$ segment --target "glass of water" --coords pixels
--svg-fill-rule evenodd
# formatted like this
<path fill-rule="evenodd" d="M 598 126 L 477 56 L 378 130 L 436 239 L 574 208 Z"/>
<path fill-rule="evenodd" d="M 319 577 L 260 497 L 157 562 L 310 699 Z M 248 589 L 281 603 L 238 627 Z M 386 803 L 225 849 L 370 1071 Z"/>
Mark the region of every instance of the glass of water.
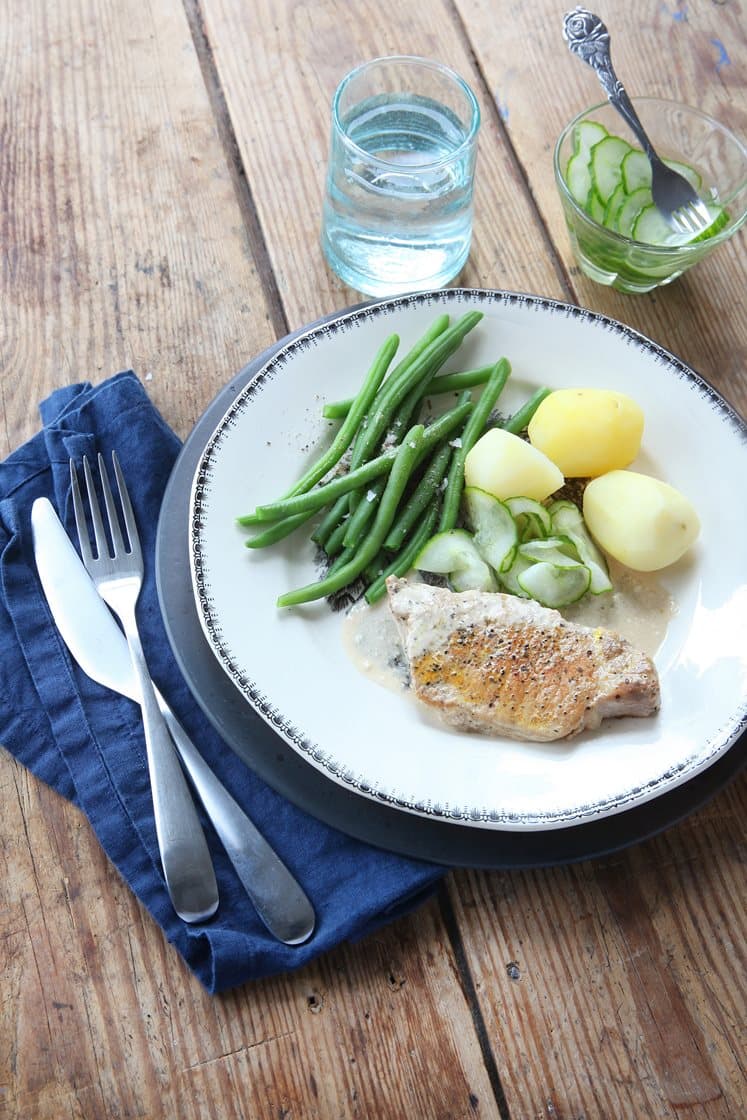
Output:
<path fill-rule="evenodd" d="M 331 140 L 322 222 L 322 248 L 328 264 L 345 283 L 362 293 L 379 297 L 443 286 L 456 276 L 468 258 L 472 232 L 473 191 L 480 113 L 474 93 L 458 75 L 439 63 L 416 57 L 396 56 L 369 61 L 346 75 L 333 97 Z"/>

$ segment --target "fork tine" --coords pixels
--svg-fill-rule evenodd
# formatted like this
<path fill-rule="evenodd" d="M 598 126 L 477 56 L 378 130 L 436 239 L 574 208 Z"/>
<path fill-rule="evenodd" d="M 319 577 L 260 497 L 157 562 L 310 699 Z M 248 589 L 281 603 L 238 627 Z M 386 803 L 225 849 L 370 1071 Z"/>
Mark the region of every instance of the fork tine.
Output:
<path fill-rule="evenodd" d="M 119 516 L 115 504 L 103 456 L 99 452 L 98 459 L 98 465 L 105 505 L 107 513 L 114 554 L 115 557 L 127 551 L 121 530 Z"/>
<path fill-rule="evenodd" d="M 128 536 L 131 552 L 136 556 L 140 554 L 140 541 L 134 512 L 124 477 L 117 454 L 113 450 L 112 455 L 113 466 L 121 503 L 125 527 Z"/>
<path fill-rule="evenodd" d="M 85 564 L 89 565 L 93 559 L 90 544 L 89 534 L 78 477 L 74 461 L 70 459 L 71 490 L 72 494 L 74 513 L 81 555 Z"/>
<path fill-rule="evenodd" d="M 103 520 L 90 465 L 87 456 L 83 457 L 83 467 L 91 519 L 93 527 L 96 547 L 96 554 L 98 558 L 109 556 L 109 548 Z"/>

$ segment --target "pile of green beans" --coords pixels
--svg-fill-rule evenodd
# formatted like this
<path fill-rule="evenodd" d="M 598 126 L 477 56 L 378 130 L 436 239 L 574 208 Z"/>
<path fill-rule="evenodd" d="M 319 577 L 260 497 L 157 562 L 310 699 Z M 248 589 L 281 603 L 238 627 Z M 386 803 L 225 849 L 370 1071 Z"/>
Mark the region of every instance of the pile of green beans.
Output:
<path fill-rule="evenodd" d="M 251 549 L 269 547 L 321 513 L 310 538 L 327 554 L 328 568 L 323 579 L 279 596 L 277 606 L 287 607 L 322 599 L 357 583 L 371 604 L 383 596 L 388 575 L 405 575 L 431 535 L 457 523 L 463 485 L 464 458 L 486 428 L 511 371 L 505 357 L 492 365 L 457 373 L 439 374 L 441 368 L 483 316 L 471 310 L 451 325 L 447 315 L 440 315 L 398 364 L 390 370 L 400 339 L 393 334 L 382 343 L 355 398 L 324 405 L 324 416 L 342 421 L 330 445 L 282 496 L 238 518 L 238 524 L 258 532 L 244 543 Z M 428 424 L 418 419 L 427 399 L 450 392 L 459 393 L 455 404 Z M 538 390 L 504 426 L 517 433 L 523 431 L 548 390 Z M 472 390 L 482 388 L 473 402 Z"/>

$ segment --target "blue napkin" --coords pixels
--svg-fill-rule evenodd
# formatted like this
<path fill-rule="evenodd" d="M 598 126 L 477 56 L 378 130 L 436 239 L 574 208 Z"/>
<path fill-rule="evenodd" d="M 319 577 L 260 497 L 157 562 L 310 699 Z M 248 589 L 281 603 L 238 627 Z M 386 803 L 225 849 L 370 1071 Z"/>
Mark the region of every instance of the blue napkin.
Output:
<path fill-rule="evenodd" d="M 95 387 L 85 382 L 58 390 L 39 406 L 44 428 L 0 465 L 0 741 L 22 764 L 85 812 L 107 855 L 209 992 L 218 992 L 251 979 L 296 968 L 344 940 L 357 939 L 419 904 L 431 894 L 444 870 L 438 866 L 393 855 L 343 835 L 290 804 L 258 778 L 220 739 L 191 695 L 175 664 L 160 615 L 154 573 L 155 536 L 160 502 L 180 444 L 153 406 L 135 375 L 128 370 Z M 317 913 L 317 930 L 306 945 L 291 948 L 276 941 L 260 922 L 208 821 L 206 832 L 215 864 L 221 899 L 216 917 L 201 925 L 186 925 L 174 913 L 166 891 L 158 857 L 139 708 L 93 682 L 74 663 L 51 621 L 33 560 L 29 512 L 35 497 L 48 496 L 70 532 L 73 526 L 68 461 L 101 451 L 107 458 L 114 448 L 120 457 L 141 533 L 146 573 L 137 613 L 151 674 L 207 761 L 303 885 Z"/>

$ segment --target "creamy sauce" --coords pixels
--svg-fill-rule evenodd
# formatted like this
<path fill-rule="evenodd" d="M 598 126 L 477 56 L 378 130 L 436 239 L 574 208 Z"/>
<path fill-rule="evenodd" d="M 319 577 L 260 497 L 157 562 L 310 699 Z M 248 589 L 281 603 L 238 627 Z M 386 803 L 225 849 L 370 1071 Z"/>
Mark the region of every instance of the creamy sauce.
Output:
<path fill-rule="evenodd" d="M 614 588 L 612 592 L 596 596 L 588 595 L 582 601 L 562 610 L 563 616 L 570 621 L 589 627 L 603 627 L 617 632 L 637 647 L 653 657 L 665 638 L 668 625 L 676 612 L 675 602 L 653 573 L 636 573 L 610 561 L 610 576 Z M 357 670 L 381 686 L 400 692 L 408 688 L 409 676 L 396 625 L 389 609 L 388 601 L 385 597 L 371 608 L 362 600 L 346 614 L 342 626 L 342 641 L 347 654 Z"/>

